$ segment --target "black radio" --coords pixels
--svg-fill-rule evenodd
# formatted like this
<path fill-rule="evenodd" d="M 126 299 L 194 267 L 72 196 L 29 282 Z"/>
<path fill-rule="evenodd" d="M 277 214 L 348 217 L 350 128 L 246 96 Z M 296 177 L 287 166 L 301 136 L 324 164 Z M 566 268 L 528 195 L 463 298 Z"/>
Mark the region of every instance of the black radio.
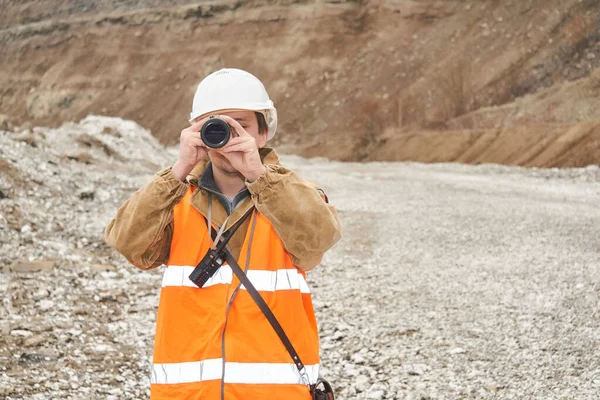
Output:
<path fill-rule="evenodd" d="M 210 279 L 223 264 L 225 260 L 223 256 L 216 250 L 211 248 L 192 272 L 189 276 L 189 279 L 196 285 L 200 288 L 202 288 L 206 282 Z"/>
<path fill-rule="evenodd" d="M 216 248 L 209 248 L 207 252 L 202 259 L 197 265 L 189 276 L 189 279 L 201 289 L 206 283 L 217 271 L 225 262 L 224 252 L 226 249 L 226 245 L 233 235 L 240 227 L 245 220 L 252 214 L 254 207 L 251 207 L 237 223 L 232 226 L 230 230 L 219 239 L 212 238 L 218 242 Z M 205 219 L 208 226 L 209 222 Z"/>

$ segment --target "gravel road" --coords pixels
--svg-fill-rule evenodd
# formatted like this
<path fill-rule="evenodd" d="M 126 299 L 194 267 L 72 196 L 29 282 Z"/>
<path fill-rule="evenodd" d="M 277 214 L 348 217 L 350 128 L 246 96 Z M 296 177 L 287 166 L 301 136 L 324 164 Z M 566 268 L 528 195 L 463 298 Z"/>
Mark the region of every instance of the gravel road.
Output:
<path fill-rule="evenodd" d="M 335 381 L 343 398 L 452 399 L 600 399 L 600 214 L 597 202 L 600 191 L 597 167 L 580 170 L 533 170 L 495 166 L 433 165 L 390 163 L 355 164 L 327 163 L 292 158 L 287 163 L 326 188 L 331 200 L 338 206 L 345 230 L 343 241 L 327 256 L 323 265 L 311 275 L 319 309 L 324 363 L 328 374 Z"/>
<path fill-rule="evenodd" d="M 344 230 L 344 238 L 309 276 L 320 327 L 324 375 L 333 382 L 340 399 L 600 399 L 600 212 L 596 203 L 600 190 L 600 168 L 558 170 L 525 169 L 485 165 L 393 163 L 349 164 L 286 156 L 283 162 L 325 189 L 331 201 L 338 207 Z M 1 213 L 0 290 L 5 294 L 0 305 L 0 399 L 139 399 L 147 396 L 155 314 L 162 271 L 140 272 L 103 244 L 102 230 L 119 205 L 138 186 L 149 179 L 156 166 L 137 163 L 126 168 L 115 154 L 131 152 L 120 142 L 135 130 L 114 119 L 93 119 L 80 126 L 69 126 L 70 143 L 81 142 L 99 162 L 81 162 L 50 150 L 41 138 L 33 149 L 12 134 L 1 136 L 3 153 L 10 163 L 13 182 L 17 174 L 29 182 L 26 171 L 47 162 L 35 192 L 0 178 Z M 15 265 L 16 255 L 33 259 L 50 258 L 50 264 Z M 149 153 L 160 150 L 150 137 L 142 137 Z M 171 150 L 152 165 L 171 162 Z M 57 132 L 45 129 L 39 137 L 54 138 Z M 54 196 L 56 204 L 41 208 L 47 198 Z"/>

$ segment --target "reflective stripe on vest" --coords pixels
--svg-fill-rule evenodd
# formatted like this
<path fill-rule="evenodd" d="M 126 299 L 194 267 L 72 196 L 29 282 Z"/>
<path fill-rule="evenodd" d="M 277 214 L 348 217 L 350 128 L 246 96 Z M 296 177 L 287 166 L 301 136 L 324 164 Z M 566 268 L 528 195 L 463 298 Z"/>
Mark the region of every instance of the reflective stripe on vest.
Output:
<path fill-rule="evenodd" d="M 274 271 L 264 270 L 249 270 L 247 274 L 249 279 L 258 291 L 294 290 L 300 290 L 301 293 L 310 293 L 310 290 L 303 275 L 299 273 L 297 269 L 279 269 Z M 188 278 L 195 267 L 189 266 L 168 266 L 165 270 L 162 283 L 162 287 L 171 286 L 185 286 L 200 289 Z M 232 284 L 233 272 L 229 266 L 225 264 L 207 281 L 204 287 L 208 287 L 218 284 Z M 242 284 L 241 289 L 246 290 Z"/>
<path fill-rule="evenodd" d="M 159 303 L 151 380 L 151 400 L 183 399 L 192 400 L 243 400 L 263 398 L 274 398 L 290 400 L 311 400 L 307 384 L 316 383 L 319 371 L 319 352 L 318 331 L 309 288 L 303 271 L 293 264 L 292 259 L 267 218 L 255 210 L 237 262 L 243 268 L 247 265 L 247 275 L 271 309 L 285 331 L 306 367 L 301 375 L 281 341 L 256 304 L 227 265 L 222 266 L 203 288 L 199 288 L 189 281 L 189 275 L 212 244 L 204 218 L 191 204 L 191 188 L 174 210 L 174 227 L 169 258 L 163 279 Z"/>
<path fill-rule="evenodd" d="M 225 382 L 235 384 L 303 384 L 303 378 L 294 364 L 274 363 L 247 363 L 225 362 Z M 221 379 L 223 363 L 223 359 L 210 359 L 196 362 L 165 364 L 154 364 L 152 369 L 151 384 L 174 384 L 189 383 Z M 306 378 L 313 384 L 317 382 L 319 371 L 319 365 L 305 365 Z"/>

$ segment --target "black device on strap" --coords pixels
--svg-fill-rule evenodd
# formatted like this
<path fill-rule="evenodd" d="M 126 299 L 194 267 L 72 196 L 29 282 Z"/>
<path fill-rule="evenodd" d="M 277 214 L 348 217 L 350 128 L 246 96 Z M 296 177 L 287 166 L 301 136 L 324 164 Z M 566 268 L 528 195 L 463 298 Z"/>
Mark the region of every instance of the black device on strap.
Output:
<path fill-rule="evenodd" d="M 251 297 L 265 316 L 268 321 L 282 342 L 292 359 L 301 376 L 306 380 L 310 390 L 311 395 L 314 400 L 334 400 L 334 395 L 331 385 L 325 379 L 319 378 L 315 384 L 311 384 L 306 374 L 305 367 L 287 335 L 275 316 L 258 291 L 251 282 L 237 261 L 227 249 L 219 244 L 218 248 L 222 248 L 221 255 L 231 268 L 233 272 L 244 286 Z M 212 239 L 216 239 L 217 233 L 212 231 Z M 240 221 L 245 220 L 249 213 L 255 208 L 251 208 L 249 212 Z M 323 386 L 324 390 L 317 388 L 321 383 Z M 225 241 L 229 240 L 233 233 L 229 236 Z"/>
<path fill-rule="evenodd" d="M 235 232 L 239 229 L 242 224 L 252 213 L 254 207 L 253 207 L 245 213 L 244 216 L 231 227 L 225 239 L 221 239 L 214 249 L 210 247 L 205 255 L 190 274 L 189 279 L 198 287 L 202 288 L 206 283 L 217 271 L 221 267 L 225 261 L 223 255 L 227 244 Z M 213 241 L 216 240 L 217 232 L 211 229 L 210 230 Z"/>

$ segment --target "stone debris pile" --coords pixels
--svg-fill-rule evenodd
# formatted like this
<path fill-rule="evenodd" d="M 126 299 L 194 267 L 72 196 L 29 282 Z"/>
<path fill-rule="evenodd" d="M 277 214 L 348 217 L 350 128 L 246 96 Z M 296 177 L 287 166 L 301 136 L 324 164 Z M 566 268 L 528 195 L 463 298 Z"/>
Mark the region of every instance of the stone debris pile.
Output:
<path fill-rule="evenodd" d="M 105 244 L 103 236 L 104 228 L 122 202 L 147 181 L 153 173 L 173 162 L 177 150 L 161 146 L 151 134 L 135 123 L 117 118 L 90 116 L 78 123 L 68 123 L 56 129 L 38 128 L 0 132 L 0 291 L 4 294 L 0 312 L 0 399 L 143 398 L 147 395 L 149 358 L 152 350 L 152 333 L 158 296 L 157 284 L 161 273 L 137 271 Z"/>
<path fill-rule="evenodd" d="M 5 245 L 0 255 L 0 263 L 11 268 L 12 261 L 26 259 L 55 259 L 78 263 L 109 263 L 113 253 L 107 249 L 101 234 L 103 227 L 114 215 L 115 208 L 136 189 L 144 184 L 150 174 L 169 164 L 176 155 L 173 149 L 164 148 L 149 133 L 134 123 L 116 118 L 90 116 L 78 123 L 68 123 L 57 129 L 39 128 L 27 129 L 20 132 L 1 132 L 0 137 L 0 165 L 2 169 L 0 176 L 0 238 Z"/>

